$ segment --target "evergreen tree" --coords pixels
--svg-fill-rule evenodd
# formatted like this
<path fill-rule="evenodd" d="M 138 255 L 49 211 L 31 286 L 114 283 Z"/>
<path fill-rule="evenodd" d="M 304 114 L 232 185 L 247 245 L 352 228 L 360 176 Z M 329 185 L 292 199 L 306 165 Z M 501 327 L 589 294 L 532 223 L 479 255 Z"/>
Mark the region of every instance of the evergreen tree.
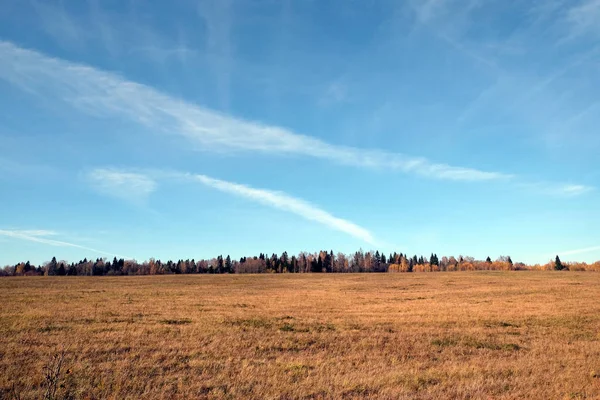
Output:
<path fill-rule="evenodd" d="M 47 269 L 46 274 L 50 276 L 55 275 L 56 275 L 57 269 L 58 267 L 56 257 L 53 257 L 49 264 L 47 265 Z"/>
<path fill-rule="evenodd" d="M 173 268 L 173 272 L 176 274 L 181 274 L 182 270 L 183 260 L 179 259 L 181 260 L 178 260 L 176 264 L 175 264 Z"/>
<path fill-rule="evenodd" d="M 555 259 L 555 263 L 554 268 L 556 270 L 561 270 L 565 269 L 565 267 L 562 263 L 558 255 L 557 255 Z"/>
<path fill-rule="evenodd" d="M 122 258 L 118 260 L 116 266 L 114 264 L 112 267 L 116 274 L 121 275 L 123 272 L 125 264 L 125 260 Z"/>
<path fill-rule="evenodd" d="M 271 257 L 271 269 L 275 272 L 280 272 L 279 267 L 280 264 L 279 261 L 277 254 L 273 253 Z"/>
<path fill-rule="evenodd" d="M 318 263 L 317 259 L 313 258 L 310 263 L 310 268 L 311 272 L 315 273 L 322 272 L 322 267 L 320 264 L 320 258 Z"/>
<path fill-rule="evenodd" d="M 486 260 L 486 263 L 491 264 L 492 262 L 491 258 L 488 256 Z"/>
<path fill-rule="evenodd" d="M 66 269 L 64 263 L 61 262 L 57 270 L 56 275 L 62 276 L 66 275 Z"/>
<path fill-rule="evenodd" d="M 221 255 L 217 257 L 217 268 L 216 272 L 219 273 L 219 274 L 224 272 L 224 264 L 222 255 Z"/>
<path fill-rule="evenodd" d="M 281 256 L 281 261 L 282 269 L 288 271 L 289 271 L 289 260 L 288 253 L 285 251 L 284 251 Z"/>
<path fill-rule="evenodd" d="M 330 255 L 331 264 L 330 269 L 331 267 L 331 272 L 335 271 L 335 257 L 333 251 L 334 250 L 330 250 L 329 256 Z"/>
<path fill-rule="evenodd" d="M 380 272 L 381 266 L 381 256 L 379 252 L 377 250 L 372 260 L 371 261 L 371 268 L 372 272 Z"/>
<path fill-rule="evenodd" d="M 76 276 L 77 274 L 77 269 L 74 263 L 72 263 L 69 267 L 68 272 L 67 270 L 67 275 L 72 276 Z"/>
<path fill-rule="evenodd" d="M 229 255 L 227 255 L 225 262 L 225 267 L 226 273 L 231 273 L 235 272 L 233 270 L 231 259 Z"/>

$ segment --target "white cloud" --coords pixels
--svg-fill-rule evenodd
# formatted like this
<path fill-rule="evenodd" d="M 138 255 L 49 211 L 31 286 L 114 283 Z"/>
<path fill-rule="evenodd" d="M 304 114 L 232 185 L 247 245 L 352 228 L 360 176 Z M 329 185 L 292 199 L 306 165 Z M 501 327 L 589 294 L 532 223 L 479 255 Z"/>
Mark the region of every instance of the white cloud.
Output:
<path fill-rule="evenodd" d="M 379 170 L 397 171 L 435 179 L 454 181 L 511 181 L 519 187 L 535 188 L 541 193 L 572 197 L 592 191 L 592 187 L 580 185 L 557 186 L 556 184 L 522 182 L 513 175 L 431 162 L 424 158 L 407 156 L 402 154 L 330 144 L 319 139 L 295 133 L 287 129 L 243 120 L 176 99 L 147 86 L 128 81 L 116 75 L 85 66 L 45 56 L 36 52 L 20 48 L 9 42 L 0 42 L 0 77 L 28 91 L 52 98 L 57 98 L 88 114 L 106 117 L 122 117 L 136 122 L 154 131 L 181 136 L 203 149 L 218 151 L 251 151 L 278 154 L 287 153 L 326 160 L 342 165 Z M 108 190 L 117 186 L 128 186 L 119 180 L 124 177 L 110 176 L 110 171 L 105 171 L 103 176 L 94 175 L 100 190 Z M 138 185 L 133 185 L 137 199 L 143 199 L 156 188 L 153 183 L 128 177 Z"/>
<path fill-rule="evenodd" d="M 445 0 L 418 0 L 416 1 L 409 1 L 409 5 L 411 6 L 414 11 L 419 22 L 427 23 L 433 20 L 437 17 L 444 11 L 446 7 L 448 2 Z"/>
<path fill-rule="evenodd" d="M 33 236 L 37 237 L 42 236 L 53 236 L 57 235 L 57 232 L 49 230 L 41 230 L 37 229 L 39 230 L 11 230 L 11 232 L 29 236 Z"/>
<path fill-rule="evenodd" d="M 600 34 L 600 0 L 585 0 L 569 9 L 567 13 L 567 20 L 570 26 L 571 30 L 570 34 L 568 38 L 569 39 L 588 34 Z"/>
<path fill-rule="evenodd" d="M 593 190 L 593 188 L 588 186 L 582 185 L 565 185 L 558 188 L 558 193 L 567 196 L 576 196 L 589 192 Z"/>
<path fill-rule="evenodd" d="M 125 172 L 113 169 L 100 169 L 91 170 L 86 176 L 90 184 L 98 191 L 104 194 L 120 198 L 131 200 L 142 200 L 147 198 L 150 194 L 156 190 L 157 185 L 155 181 L 147 176 L 141 174 L 130 172 Z"/>
<path fill-rule="evenodd" d="M 84 112 L 99 116 L 117 116 L 124 117 L 163 133 L 180 135 L 204 149 L 250 151 L 274 153 L 287 153 L 329 160 L 339 164 L 367 168 L 405 172 L 431 178 L 459 181 L 487 181 L 512 179 L 512 175 L 430 162 L 430 160 L 377 150 L 368 150 L 331 144 L 315 138 L 295 133 L 284 128 L 246 121 L 213 111 L 166 95 L 150 87 L 125 80 L 117 75 L 81 65 L 45 56 L 37 52 L 20 48 L 9 42 L 0 42 L 0 77 L 28 91 L 52 98 L 56 97 Z"/>
<path fill-rule="evenodd" d="M 559 256 L 565 256 L 581 254 L 593 252 L 598 251 L 600 251 L 600 246 L 594 246 L 592 247 L 585 248 L 579 249 L 560 252 L 559 251 Z"/>
<path fill-rule="evenodd" d="M 368 230 L 349 221 L 336 217 L 325 211 L 301 199 L 293 197 L 281 192 L 253 188 L 248 186 L 216 179 L 203 175 L 188 175 L 190 178 L 203 184 L 224 192 L 243 197 L 274 208 L 290 212 L 300 216 L 305 219 L 319 223 L 333 229 L 350 235 L 373 245 L 377 244 L 374 237 Z"/>
<path fill-rule="evenodd" d="M 328 85 L 326 89 L 322 95 L 319 99 L 318 104 L 323 107 L 325 107 L 349 101 L 348 86 L 340 80 L 336 80 Z"/>
<path fill-rule="evenodd" d="M 217 190 L 237 196 L 249 199 L 255 202 L 274 208 L 295 214 L 307 220 L 315 222 L 357 238 L 369 244 L 375 245 L 376 241 L 372 234 L 366 229 L 350 221 L 336 217 L 329 213 L 310 203 L 282 192 L 255 188 L 241 184 L 212 178 L 205 175 L 175 172 L 149 171 L 146 176 L 139 171 L 135 172 L 124 171 L 113 169 L 96 169 L 89 175 L 95 175 L 103 178 L 107 176 L 114 177 L 118 181 L 123 177 L 134 176 L 136 181 L 153 182 L 153 190 L 156 186 L 156 181 L 164 180 L 190 182 L 198 182 Z M 104 194 L 112 194 L 107 190 Z"/>
<path fill-rule="evenodd" d="M 95 253 L 113 256 L 118 256 L 121 258 L 128 258 L 130 257 L 125 257 L 112 253 L 68 242 L 47 238 L 47 236 L 52 236 L 57 234 L 53 231 L 41 230 L 8 230 L 0 229 L 0 236 L 3 236 L 16 239 L 39 243 L 59 247 L 70 247 L 90 251 Z"/>
<path fill-rule="evenodd" d="M 518 187 L 537 193 L 547 195 L 563 197 L 576 197 L 590 192 L 595 190 L 595 188 L 590 186 L 575 184 L 558 184 L 543 182 L 536 183 L 519 183 Z"/>

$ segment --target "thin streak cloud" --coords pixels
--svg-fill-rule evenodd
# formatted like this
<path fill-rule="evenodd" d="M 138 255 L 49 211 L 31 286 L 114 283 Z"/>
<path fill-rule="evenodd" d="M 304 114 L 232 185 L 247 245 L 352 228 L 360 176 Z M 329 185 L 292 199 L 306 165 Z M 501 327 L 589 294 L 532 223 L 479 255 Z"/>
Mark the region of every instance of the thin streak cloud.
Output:
<path fill-rule="evenodd" d="M 118 256 L 122 258 L 130 258 L 117 255 L 117 254 L 104 251 L 68 242 L 48 238 L 45 236 L 55 235 L 56 233 L 52 231 L 36 230 L 0 230 L 0 236 L 3 236 L 16 239 L 49 245 L 51 246 L 76 248 L 89 251 L 100 254 L 112 256 Z"/>
<path fill-rule="evenodd" d="M 324 210 L 304 200 L 294 197 L 282 192 L 255 188 L 245 185 L 213 178 L 206 175 L 174 172 L 151 171 L 146 176 L 138 171 L 134 173 L 120 170 L 112 169 L 97 169 L 86 175 L 94 178 L 89 181 L 93 185 L 97 185 L 103 177 L 108 180 L 107 185 L 111 183 L 113 174 L 120 176 L 135 176 L 140 179 L 153 182 L 163 180 L 173 181 L 174 179 L 178 181 L 200 183 L 211 188 L 236 196 L 245 198 L 270 207 L 295 214 L 307 220 L 321 224 L 335 230 L 352 236 L 372 245 L 378 244 L 373 235 L 370 231 L 350 221 L 336 217 Z M 104 171 L 111 171 L 110 175 Z"/>
<path fill-rule="evenodd" d="M 561 252 L 557 253 L 562 256 L 574 255 L 588 253 L 598 251 L 600 251 L 600 246 L 593 246 L 595 247 L 591 247 Z"/>
<path fill-rule="evenodd" d="M 295 133 L 287 129 L 243 120 L 171 97 L 150 87 L 126 80 L 117 75 L 86 66 L 46 56 L 37 52 L 21 48 L 9 42 L 0 42 L 0 77 L 27 91 L 51 98 L 58 98 L 85 113 L 97 116 L 120 116 L 141 124 L 155 131 L 182 136 L 204 149 L 218 150 L 257 151 L 267 153 L 287 153 L 324 159 L 343 165 L 372 169 L 398 171 L 436 179 L 455 181 L 492 181 L 513 179 L 512 175 L 432 162 L 426 159 L 378 150 L 369 150 L 331 144 L 316 138 Z"/>
<path fill-rule="evenodd" d="M 580 196 L 591 192 L 595 190 L 595 188 L 591 186 L 576 184 L 556 184 L 544 182 L 540 182 L 536 183 L 519 183 L 517 186 L 528 191 L 541 194 L 567 198 Z"/>
<path fill-rule="evenodd" d="M 336 217 L 312 204 L 300 199 L 293 197 L 281 192 L 259 189 L 244 185 L 216 179 L 203 175 L 189 175 L 190 178 L 205 185 L 224 192 L 249 199 L 268 206 L 298 215 L 305 219 L 319 223 L 333 229 L 350 235 L 364 241 L 369 244 L 376 245 L 376 242 L 372 234 L 366 229 L 346 220 Z"/>

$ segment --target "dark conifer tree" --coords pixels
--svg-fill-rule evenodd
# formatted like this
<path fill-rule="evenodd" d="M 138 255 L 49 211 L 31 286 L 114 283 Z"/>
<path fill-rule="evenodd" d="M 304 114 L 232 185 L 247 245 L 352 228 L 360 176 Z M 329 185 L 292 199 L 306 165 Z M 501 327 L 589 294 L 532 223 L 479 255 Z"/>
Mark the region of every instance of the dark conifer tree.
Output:
<path fill-rule="evenodd" d="M 554 268 L 556 270 L 561 270 L 565 269 L 565 268 L 560 259 L 558 255 L 557 255 L 555 259 L 555 263 Z"/>
<path fill-rule="evenodd" d="M 47 275 L 53 276 L 51 275 L 56 275 L 57 269 L 58 267 L 56 257 L 53 257 L 49 264 L 47 266 Z"/>
<path fill-rule="evenodd" d="M 225 262 L 225 272 L 227 273 L 231 273 L 235 272 L 233 270 L 231 259 L 229 255 L 227 255 Z"/>
<path fill-rule="evenodd" d="M 67 275 L 66 274 L 66 269 L 64 263 L 61 262 L 58 267 L 56 274 L 56 275 L 61 276 Z"/>
<path fill-rule="evenodd" d="M 221 255 L 217 257 L 217 265 L 216 272 L 220 274 L 221 273 L 223 273 L 224 269 L 224 264 L 222 255 Z"/>
<path fill-rule="evenodd" d="M 288 253 L 285 251 L 284 251 L 281 256 L 281 266 L 282 270 L 289 271 L 289 260 Z"/>
<path fill-rule="evenodd" d="M 310 271 L 314 273 L 321 272 L 323 271 L 319 269 L 319 262 L 316 260 L 318 259 L 312 259 L 310 263 Z"/>

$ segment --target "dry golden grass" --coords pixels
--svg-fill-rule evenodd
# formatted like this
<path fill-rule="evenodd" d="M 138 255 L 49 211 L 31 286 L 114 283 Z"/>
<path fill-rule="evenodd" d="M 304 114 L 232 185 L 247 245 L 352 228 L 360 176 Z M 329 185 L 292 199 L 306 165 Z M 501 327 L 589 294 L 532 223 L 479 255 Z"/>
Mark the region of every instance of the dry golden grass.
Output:
<path fill-rule="evenodd" d="M 70 392 L 75 398 L 114 399 L 252 398 L 257 399 L 328 398 L 429 399 L 451 398 L 470 399 L 600 399 L 600 274 L 568 272 L 456 272 L 424 274 L 346 274 L 107 277 L 96 278 L 42 277 L 0 279 L 0 391 L 0 396 L 8 397 L 11 386 L 24 399 L 42 397 L 43 367 L 62 346 L 66 348 L 61 393 Z"/>

